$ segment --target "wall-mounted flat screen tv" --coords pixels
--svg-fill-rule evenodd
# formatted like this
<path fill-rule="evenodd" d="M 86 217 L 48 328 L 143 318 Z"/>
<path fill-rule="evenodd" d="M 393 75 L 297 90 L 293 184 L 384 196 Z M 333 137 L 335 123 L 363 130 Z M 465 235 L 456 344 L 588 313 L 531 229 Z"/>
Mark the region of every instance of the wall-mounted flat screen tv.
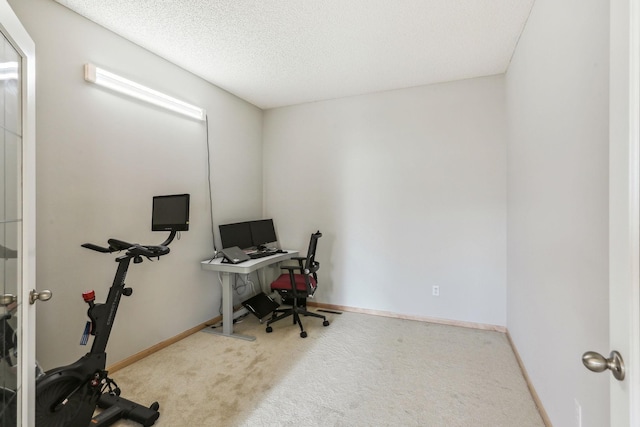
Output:
<path fill-rule="evenodd" d="M 152 220 L 152 231 L 188 231 L 189 227 L 189 210 L 190 194 L 178 194 L 176 195 L 171 195 L 157 196 L 153 197 Z"/>

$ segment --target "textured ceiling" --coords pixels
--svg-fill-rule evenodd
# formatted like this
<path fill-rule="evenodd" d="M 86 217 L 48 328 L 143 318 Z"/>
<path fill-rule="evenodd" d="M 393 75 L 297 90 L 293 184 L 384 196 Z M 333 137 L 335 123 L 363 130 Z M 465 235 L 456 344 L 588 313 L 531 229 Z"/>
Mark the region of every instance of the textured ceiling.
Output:
<path fill-rule="evenodd" d="M 54 0 L 89 19 L 261 108 L 267 108 L 496 74 L 505 72 L 535 0 L 162 0 Z"/>

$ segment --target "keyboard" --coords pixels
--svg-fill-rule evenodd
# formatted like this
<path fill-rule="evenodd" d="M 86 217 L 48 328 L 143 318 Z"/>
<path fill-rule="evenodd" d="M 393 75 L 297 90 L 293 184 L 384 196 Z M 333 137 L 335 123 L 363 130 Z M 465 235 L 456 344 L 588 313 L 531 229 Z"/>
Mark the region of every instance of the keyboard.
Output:
<path fill-rule="evenodd" d="M 263 252 L 255 252 L 248 254 L 251 259 L 256 259 L 263 258 L 269 256 L 275 255 L 277 253 L 274 251 L 267 251 Z"/>

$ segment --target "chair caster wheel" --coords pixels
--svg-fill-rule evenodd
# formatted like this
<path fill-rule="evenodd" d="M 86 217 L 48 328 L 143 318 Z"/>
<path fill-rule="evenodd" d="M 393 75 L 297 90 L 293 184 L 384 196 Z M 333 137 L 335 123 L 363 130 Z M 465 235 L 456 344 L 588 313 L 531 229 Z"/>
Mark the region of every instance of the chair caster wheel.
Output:
<path fill-rule="evenodd" d="M 267 326 L 266 331 L 267 333 L 271 333 L 273 330 L 271 326 Z"/>
<path fill-rule="evenodd" d="M 306 338 L 307 336 L 307 335 L 306 331 L 302 331 L 300 334 L 301 339 L 302 338 Z"/>
<path fill-rule="evenodd" d="M 324 320 L 323 322 L 323 326 L 329 326 L 329 324 L 330 324 L 328 320 Z"/>

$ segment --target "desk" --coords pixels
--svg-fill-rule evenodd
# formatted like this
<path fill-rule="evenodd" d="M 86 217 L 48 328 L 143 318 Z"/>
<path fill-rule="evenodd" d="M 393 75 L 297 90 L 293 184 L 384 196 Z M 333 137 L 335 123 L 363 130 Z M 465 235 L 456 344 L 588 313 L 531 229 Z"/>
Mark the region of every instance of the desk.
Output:
<path fill-rule="evenodd" d="M 222 257 L 211 261 L 207 260 L 201 262 L 201 268 L 204 270 L 215 271 L 222 274 L 222 315 L 223 321 L 222 332 L 212 330 L 209 328 L 205 329 L 206 332 L 253 341 L 255 337 L 237 334 L 233 334 L 233 302 L 232 275 L 239 274 L 248 274 L 257 270 L 289 259 L 298 255 L 298 251 L 287 251 L 287 253 L 277 253 L 273 255 L 257 259 L 252 259 L 238 264 L 222 263 Z"/>

